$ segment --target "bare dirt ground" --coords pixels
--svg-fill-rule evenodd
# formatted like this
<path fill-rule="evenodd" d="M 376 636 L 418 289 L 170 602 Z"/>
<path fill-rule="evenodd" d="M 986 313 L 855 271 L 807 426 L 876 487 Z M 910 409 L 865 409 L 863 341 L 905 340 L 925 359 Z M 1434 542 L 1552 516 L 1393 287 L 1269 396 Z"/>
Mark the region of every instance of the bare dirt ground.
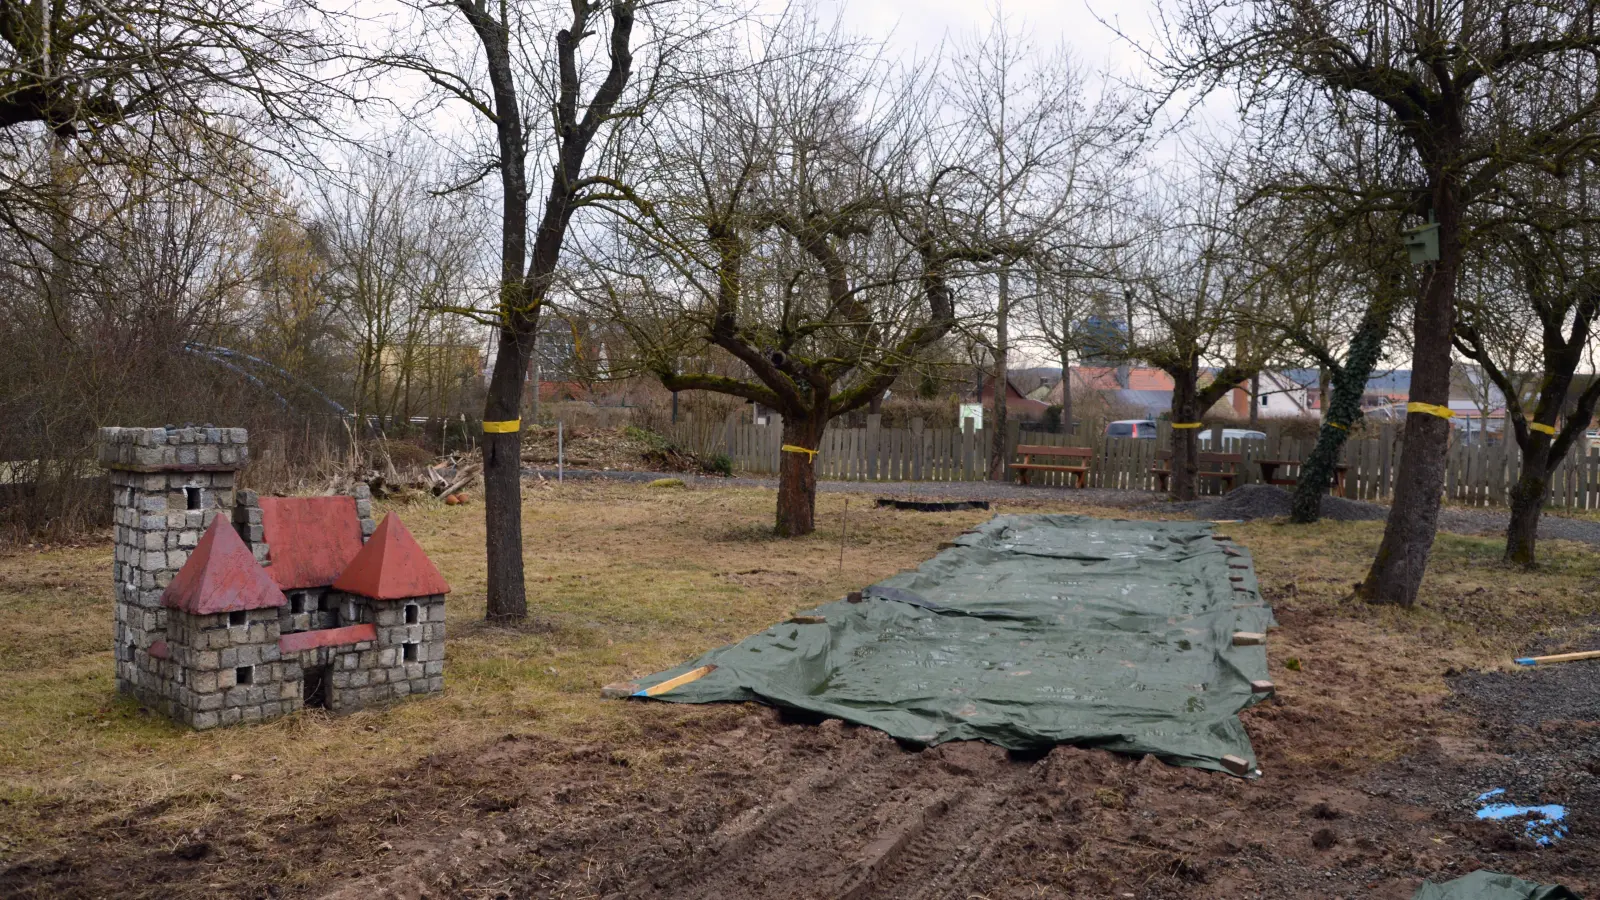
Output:
<path fill-rule="evenodd" d="M 157 725 L 111 750 L 126 721 L 113 716 L 49 747 L 60 727 L 43 713 L 26 730 L 37 754 L 5 763 L 0 821 L 19 834 L 22 811 L 45 820 L 23 840 L 0 833 L 0 896 L 734 898 L 1409 898 L 1424 877 L 1442 880 L 1482 867 L 1591 892 L 1600 890 L 1600 733 L 1592 667 L 1512 672 L 1510 653 L 1587 646 L 1600 612 L 1593 552 L 1586 546 L 1551 541 L 1544 570 L 1522 577 L 1499 566 L 1496 540 L 1441 535 L 1419 611 L 1374 610 L 1347 598 L 1380 532 L 1378 522 L 1327 523 L 1309 530 L 1259 522 L 1227 526 L 1254 554 L 1265 595 L 1281 619 L 1267 646 L 1278 697 L 1243 714 L 1266 775 L 1253 782 L 1080 748 L 1022 759 L 985 744 L 960 743 L 914 752 L 869 729 L 793 720 L 760 706 L 694 706 L 596 699 L 598 684 L 649 671 L 751 630 L 749 624 L 838 594 L 831 568 L 840 534 L 789 544 L 759 537 L 770 493 L 571 486 L 529 506 L 531 523 L 559 522 L 576 545 L 530 547 L 548 620 L 526 637 L 470 627 L 452 631 L 452 680 L 444 696 L 378 713 L 193 736 Z M 930 554 L 933 543 L 988 514 L 852 511 L 853 561 L 841 577 L 858 580 Z M 1521 823 L 1482 824 L 1473 817 L 1473 797 L 1502 786 L 1520 803 L 1568 803 L 1570 834 L 1547 849 L 1520 838 Z M 451 573 L 469 567 L 472 514 L 458 509 L 420 516 L 413 530 Z M 214 775 L 184 768 L 197 753 L 229 759 Z M 1097 511 L 1039 499 L 998 510 Z M 7 646 L 2 669 L 44 657 Z M 650 584 L 670 593 L 670 602 L 640 606 Z M 101 697 L 89 682 L 61 702 Z M 142 789 L 106 791 L 116 780 L 97 764 Z M 103 662 L 85 649 L 84 672 Z M 470 622 L 471 601 L 452 610 Z M 840 514 L 836 497 L 820 520 Z"/>

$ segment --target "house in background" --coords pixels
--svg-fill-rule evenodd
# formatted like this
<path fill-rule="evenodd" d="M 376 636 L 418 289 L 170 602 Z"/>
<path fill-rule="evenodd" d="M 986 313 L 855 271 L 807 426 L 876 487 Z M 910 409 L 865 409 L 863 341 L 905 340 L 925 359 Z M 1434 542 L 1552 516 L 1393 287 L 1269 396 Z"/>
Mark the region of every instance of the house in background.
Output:
<path fill-rule="evenodd" d="M 1307 388 L 1284 374 L 1268 370 L 1259 373 L 1258 416 L 1263 419 L 1299 418 L 1315 414 L 1311 407 Z M 1242 419 L 1248 419 L 1250 414 L 1250 384 L 1244 384 L 1233 389 L 1225 398 L 1233 416 Z"/>
<path fill-rule="evenodd" d="M 1030 398 L 1008 377 L 1005 385 L 1006 391 L 1005 395 L 1008 415 L 1026 421 L 1038 421 L 1043 419 L 1046 411 L 1051 404 L 1035 399 Z M 981 403 L 986 410 L 992 408 L 994 397 L 994 380 L 986 377 L 982 390 L 975 395 L 969 391 L 963 401 Z"/>
<path fill-rule="evenodd" d="M 1171 413 L 1174 379 L 1160 368 L 1124 366 L 1085 366 L 1072 368 L 1074 398 L 1094 397 L 1103 404 L 1107 414 L 1114 418 L 1158 418 Z M 1263 372 L 1261 379 L 1261 401 L 1259 413 L 1262 418 L 1293 418 L 1309 415 L 1306 388 L 1287 376 L 1273 372 Z M 1207 412 L 1206 417 L 1249 418 L 1249 385 L 1240 385 L 1227 393 Z M 1063 400 L 1059 380 L 1045 398 L 1047 403 L 1058 406 Z"/>

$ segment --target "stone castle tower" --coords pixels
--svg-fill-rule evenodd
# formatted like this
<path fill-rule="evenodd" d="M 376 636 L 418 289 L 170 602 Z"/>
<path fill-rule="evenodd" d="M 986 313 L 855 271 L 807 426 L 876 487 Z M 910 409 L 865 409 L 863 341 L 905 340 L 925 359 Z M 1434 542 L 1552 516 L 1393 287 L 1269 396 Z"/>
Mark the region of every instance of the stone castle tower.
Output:
<path fill-rule="evenodd" d="M 236 504 L 236 478 L 249 459 L 247 430 L 240 428 L 191 427 L 169 428 L 101 428 L 99 435 L 99 462 L 110 471 L 114 512 L 115 558 L 114 562 L 116 679 L 119 692 L 129 693 L 154 708 L 163 708 L 163 686 L 171 680 L 170 661 L 150 654 L 151 647 L 165 640 L 168 614 L 160 598 L 216 516 L 232 521 Z M 265 562 L 266 546 L 257 544 L 256 561 Z"/>

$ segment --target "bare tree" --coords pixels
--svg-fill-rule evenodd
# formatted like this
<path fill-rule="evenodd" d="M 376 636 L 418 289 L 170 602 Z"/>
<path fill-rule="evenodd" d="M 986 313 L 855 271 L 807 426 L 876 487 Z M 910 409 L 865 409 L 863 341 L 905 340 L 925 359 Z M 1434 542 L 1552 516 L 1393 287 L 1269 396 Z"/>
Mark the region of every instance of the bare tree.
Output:
<path fill-rule="evenodd" d="M 457 310 L 494 327 L 497 349 L 484 408 L 484 458 L 488 620 L 515 621 L 528 615 L 523 571 L 520 475 L 520 417 L 527 371 L 542 309 L 556 279 L 561 253 L 576 214 L 601 202 L 637 199 L 622 177 L 620 131 L 645 115 L 665 87 L 694 66 L 684 51 L 725 18 L 720 7 L 689 8 L 627 0 L 572 0 L 564 4 L 539 0 L 457 0 L 445 5 L 405 0 L 417 19 L 407 42 L 373 62 L 422 75 L 450 101 L 463 105 L 488 132 L 470 160 L 470 182 L 497 175 L 501 203 L 499 289 L 489 310 L 468 306 Z M 636 72 L 635 54 L 643 47 L 644 71 Z M 447 25 L 464 26 L 472 37 L 465 37 Z M 540 177 L 529 178 L 530 156 Z"/>
<path fill-rule="evenodd" d="M 653 173 L 638 189 L 653 202 L 590 252 L 596 267 L 583 291 L 608 320 L 628 329 L 636 367 L 655 375 L 670 391 L 714 391 L 762 404 L 782 414 L 783 438 L 776 532 L 789 537 L 814 531 L 815 473 L 813 457 L 830 419 L 870 404 L 955 325 L 953 280 L 964 261 L 993 259 L 993 251 L 947 238 L 958 231 L 934 198 L 945 190 L 920 116 L 926 104 L 915 76 L 899 81 L 866 47 L 804 17 L 782 24 L 756 59 L 729 62 L 739 77 L 706 82 L 660 117 L 648 160 L 641 153 L 640 170 Z"/>
<path fill-rule="evenodd" d="M 1158 190 L 1140 224 L 1143 235 L 1118 255 L 1127 331 L 1099 330 L 1097 356 L 1144 360 L 1173 378 L 1171 495 L 1182 501 L 1196 496 L 1198 461 L 1197 430 L 1208 410 L 1227 393 L 1259 372 L 1275 352 L 1273 341 L 1263 338 L 1246 347 L 1229 342 L 1244 329 L 1259 330 L 1273 319 L 1261 316 L 1256 300 L 1272 270 L 1254 254 L 1249 224 L 1231 189 L 1213 173 L 1203 173 L 1186 182 L 1173 182 Z"/>
<path fill-rule="evenodd" d="M 1012 321 L 1014 309 L 1028 310 L 1039 298 L 1067 299 L 1060 276 L 1084 267 L 1073 257 L 1095 241 L 1086 226 L 1107 193 L 1105 175 L 1116 162 L 1128 162 L 1132 149 L 1127 97 L 1103 86 L 1097 93 L 1088 75 L 1062 47 L 1043 52 L 1028 36 L 1025 24 L 1013 24 L 995 6 L 987 30 L 961 45 L 942 68 L 942 100 L 957 118 L 958 146 L 965 149 L 952 173 L 964 184 L 944 189 L 948 199 L 966 204 L 965 216 L 985 241 L 1002 250 L 979 298 L 992 322 L 993 406 L 986 429 L 990 433 L 989 478 L 999 481 L 1006 476 L 1008 367 L 1013 348 Z"/>
<path fill-rule="evenodd" d="M 372 150 L 353 153 L 348 171 L 318 180 L 314 227 L 327 255 L 329 270 L 324 289 L 336 302 L 354 354 L 352 409 L 357 416 L 409 419 L 422 393 L 435 394 L 435 384 L 418 385 L 429 380 L 429 368 L 480 342 L 460 333 L 467 323 L 442 311 L 445 307 L 471 305 L 477 236 L 469 224 L 476 205 L 465 191 L 430 197 L 427 187 L 441 180 L 435 162 L 418 145 L 392 139 Z M 445 410 L 436 403 L 427 409 L 434 416 Z"/>
<path fill-rule="evenodd" d="M 1592 174 L 1584 165 L 1565 180 L 1539 174 L 1507 187 L 1504 207 L 1511 218 L 1484 227 L 1499 239 L 1485 238 L 1466 285 L 1454 337 L 1455 348 L 1477 368 L 1484 389 L 1495 388 L 1504 399 L 1507 428 L 1521 451 L 1521 471 L 1512 492 L 1505 561 L 1524 567 L 1535 566 L 1538 522 L 1548 493 L 1550 476 L 1574 446 L 1581 447 L 1600 398 L 1600 378 L 1591 377 L 1580 391 L 1578 369 L 1594 369 L 1594 328 L 1600 313 L 1600 220 L 1595 217 Z M 1488 410 L 1479 421 L 1488 426 Z"/>
<path fill-rule="evenodd" d="M 1370 601 L 1411 606 L 1416 600 L 1436 528 L 1443 487 L 1445 451 L 1451 430 L 1447 415 L 1457 282 L 1463 259 L 1465 214 L 1507 173 L 1523 165 L 1549 165 L 1587 149 L 1594 136 L 1582 127 L 1600 108 L 1600 93 L 1591 81 L 1560 114 L 1521 100 L 1542 90 L 1548 74 L 1600 49 L 1594 0 L 1578 0 L 1532 5 L 1513 0 L 1467 5 L 1435 0 L 1403 4 L 1359 0 L 1331 5 L 1300 0 L 1185 0 L 1168 23 L 1166 54 L 1160 63 L 1175 89 L 1204 91 L 1220 85 L 1234 85 L 1246 107 L 1270 107 L 1290 117 L 1331 97 L 1352 115 L 1365 117 L 1371 128 L 1401 135 L 1409 149 L 1415 180 L 1410 186 L 1408 211 L 1437 225 L 1437 258 L 1428 261 L 1413 314 L 1414 353 L 1405 443 L 1384 538 L 1359 593 Z"/>

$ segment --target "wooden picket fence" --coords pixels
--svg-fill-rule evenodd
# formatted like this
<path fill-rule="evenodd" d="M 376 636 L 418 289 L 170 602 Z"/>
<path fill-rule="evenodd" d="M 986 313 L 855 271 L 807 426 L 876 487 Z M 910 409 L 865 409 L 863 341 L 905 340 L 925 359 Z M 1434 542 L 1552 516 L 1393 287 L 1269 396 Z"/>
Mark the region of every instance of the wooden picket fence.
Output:
<path fill-rule="evenodd" d="M 919 419 L 908 428 L 883 428 L 879 416 L 869 416 L 866 427 L 829 427 L 824 434 L 815 463 L 819 479 L 853 481 L 986 481 L 990 432 L 967 421 L 962 429 L 926 428 Z M 1159 451 L 1170 447 L 1168 427 L 1162 422 L 1155 440 L 1104 437 L 1104 422 L 1083 422 L 1075 435 L 1020 431 L 1014 422 L 1007 435 L 1008 460 L 1015 460 L 1018 443 L 1092 448 L 1088 487 L 1155 491 L 1156 483 L 1151 471 Z M 778 473 L 782 441 L 779 424 L 761 426 L 731 419 L 719 423 L 683 421 L 673 427 L 673 439 L 701 454 L 726 454 L 740 474 L 769 475 Z M 1519 474 L 1520 458 L 1516 444 L 1470 445 L 1457 441 L 1449 451 L 1445 495 L 1450 502 L 1476 506 L 1504 505 Z M 1343 448 L 1347 497 L 1382 502 L 1392 498 L 1402 438 L 1395 425 L 1387 424 L 1351 438 Z M 1265 441 L 1224 440 L 1221 426 L 1209 430 L 1209 447 L 1245 456 L 1239 484 L 1259 483 L 1261 459 L 1301 461 L 1310 454 L 1315 438 L 1289 436 L 1280 423 L 1267 422 L 1257 429 L 1267 434 Z M 1600 452 L 1586 447 L 1572 452 L 1552 476 L 1549 505 L 1566 509 L 1600 509 Z M 1065 474 L 1034 472 L 1033 484 L 1066 487 Z M 1201 492 L 1215 493 L 1220 489 L 1215 479 L 1202 479 Z"/>

